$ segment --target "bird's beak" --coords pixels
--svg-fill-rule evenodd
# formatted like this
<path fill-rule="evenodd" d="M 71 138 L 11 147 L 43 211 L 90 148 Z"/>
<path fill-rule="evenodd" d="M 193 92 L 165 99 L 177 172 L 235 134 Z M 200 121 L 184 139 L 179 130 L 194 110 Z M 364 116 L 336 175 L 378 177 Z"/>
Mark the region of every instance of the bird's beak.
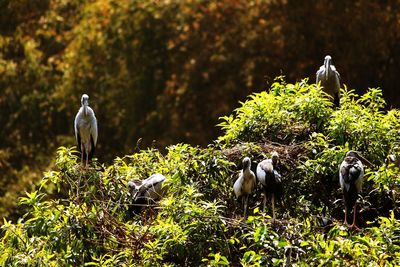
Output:
<path fill-rule="evenodd" d="M 245 162 L 243 168 L 244 169 L 245 169 L 249 168 L 250 162 L 246 161 Z"/>
<path fill-rule="evenodd" d="M 88 104 L 88 100 L 85 100 L 83 103 L 84 113 L 86 117 L 88 112 L 87 113 L 88 108 L 87 110 Z"/>
<path fill-rule="evenodd" d="M 325 74 L 327 80 L 328 78 L 328 74 L 330 70 L 330 67 L 331 63 L 329 59 L 326 60 L 324 66 L 325 64 Z"/>
<path fill-rule="evenodd" d="M 357 156 L 360 160 L 361 161 L 366 165 L 368 166 L 372 166 L 373 164 L 368 160 L 359 154 L 357 154 Z"/>

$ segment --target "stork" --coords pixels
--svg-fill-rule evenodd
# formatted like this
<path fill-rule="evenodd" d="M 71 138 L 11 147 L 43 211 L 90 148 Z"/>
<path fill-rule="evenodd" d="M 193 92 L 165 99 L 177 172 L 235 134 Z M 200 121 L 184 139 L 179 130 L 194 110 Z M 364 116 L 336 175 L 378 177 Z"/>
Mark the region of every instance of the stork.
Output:
<path fill-rule="evenodd" d="M 164 175 L 157 173 L 152 175 L 148 178 L 142 181 L 141 180 L 129 181 L 128 184 L 128 188 L 132 195 L 132 199 L 134 203 L 132 210 L 134 214 L 139 214 L 142 206 L 147 205 L 152 201 L 156 201 L 160 199 L 165 194 L 166 188 L 163 184 L 166 179 Z"/>
<path fill-rule="evenodd" d="M 76 139 L 78 146 L 81 153 L 81 160 L 82 166 L 85 158 L 85 167 L 88 167 L 88 162 L 93 156 L 97 142 L 98 132 L 97 122 L 94 111 L 89 107 L 89 97 L 87 94 L 83 94 L 81 98 L 81 107 L 76 115 L 74 123 L 74 127 Z"/>
<path fill-rule="evenodd" d="M 339 106 L 340 80 L 340 75 L 336 69 L 334 65 L 332 65 L 332 60 L 331 56 L 327 55 L 324 60 L 324 65 L 322 65 L 316 74 L 316 81 L 317 85 L 320 81 L 320 84 L 323 88 L 324 91 L 333 97 L 334 101 L 334 105 L 337 107 Z"/>
<path fill-rule="evenodd" d="M 350 228 L 353 229 L 359 229 L 356 225 L 356 203 L 358 195 L 361 191 L 362 187 L 364 172 L 364 166 L 362 162 L 369 165 L 373 165 L 356 151 L 350 150 L 346 154 L 344 159 L 340 166 L 339 175 L 339 179 L 341 188 L 343 192 L 343 195 L 345 207 L 345 213 L 344 224 L 348 225 L 347 219 L 348 215 L 348 210 L 353 209 L 353 222 Z"/>
<path fill-rule="evenodd" d="M 276 170 L 279 157 L 278 152 L 274 151 L 270 159 L 266 159 L 261 162 L 257 165 L 257 178 L 262 185 L 264 189 L 263 210 L 265 212 L 267 196 L 271 198 L 273 215 L 274 221 L 276 217 L 275 214 L 275 199 L 279 199 L 282 195 L 283 188 L 281 180 L 281 176 Z"/>
<path fill-rule="evenodd" d="M 233 188 L 234 188 L 234 192 L 237 198 L 242 197 L 242 201 L 244 204 L 244 220 L 246 217 L 248 201 L 248 197 L 251 193 L 255 187 L 256 183 L 256 178 L 254 173 L 251 169 L 251 161 L 249 157 L 245 157 L 242 162 L 243 164 L 243 168 L 240 172 L 238 179 L 235 182 Z"/>

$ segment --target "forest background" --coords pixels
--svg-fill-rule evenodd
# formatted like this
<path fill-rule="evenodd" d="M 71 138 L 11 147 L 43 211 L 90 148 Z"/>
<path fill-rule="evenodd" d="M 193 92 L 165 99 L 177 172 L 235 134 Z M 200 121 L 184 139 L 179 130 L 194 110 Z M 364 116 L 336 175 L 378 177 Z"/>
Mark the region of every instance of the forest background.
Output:
<path fill-rule="evenodd" d="M 284 75 L 287 81 L 295 82 L 307 77 L 312 81 L 326 54 L 331 55 L 344 83 L 349 88 L 358 88 L 357 93 L 364 93 L 370 87 L 381 87 L 389 107 L 400 107 L 400 96 L 397 83 L 400 67 L 400 1 L 358 0 L 354 1 L 236 0 L 207 1 L 195 0 L 179 1 L 91 0 L 2 0 L 0 5 L 0 216 L 15 220 L 24 212 L 16 207 L 18 198 L 31 190 L 42 176 L 42 172 L 52 166 L 57 146 L 74 146 L 73 119 L 79 107 L 82 93 L 90 94 L 90 106 L 95 110 L 99 125 L 99 138 L 96 156 L 100 162 L 111 162 L 114 158 L 151 146 L 162 149 L 167 145 L 182 142 L 205 147 L 219 135 L 218 118 L 231 113 L 250 93 L 267 90 L 277 76 Z"/>

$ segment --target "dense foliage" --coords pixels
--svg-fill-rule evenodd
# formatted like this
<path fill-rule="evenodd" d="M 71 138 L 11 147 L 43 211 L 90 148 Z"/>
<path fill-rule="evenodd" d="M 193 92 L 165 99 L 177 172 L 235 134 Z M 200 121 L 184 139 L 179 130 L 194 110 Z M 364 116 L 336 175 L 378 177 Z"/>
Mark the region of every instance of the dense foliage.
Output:
<path fill-rule="evenodd" d="M 183 144 L 169 146 L 164 154 L 155 149 L 141 150 L 131 155 L 115 159 L 112 165 L 106 166 L 95 160 L 87 171 L 82 168 L 73 148 L 59 147 L 57 154 L 55 170 L 46 172 L 38 187 L 21 199 L 20 205 L 27 207 L 27 213 L 15 223 L 4 219 L 0 245 L 0 266 L 205 266 L 260 266 L 273 265 L 302 266 L 306 264 L 344 266 L 400 266 L 399 169 L 392 164 L 385 164 L 386 154 L 397 154 L 400 118 L 398 110 L 384 111 L 385 103 L 380 89 L 371 89 L 360 97 L 351 90 L 343 89 L 340 109 L 333 109 L 329 98 L 316 84 L 310 84 L 305 80 L 295 84 L 288 84 L 282 79 L 277 79 L 269 91 L 251 95 L 232 115 L 224 118 L 221 125 L 226 133 L 206 149 Z M 243 209 L 233 195 L 232 185 L 242 158 L 250 155 L 254 161 L 267 156 L 274 150 L 279 151 L 281 158 L 281 170 L 284 183 L 284 197 L 278 208 L 278 220 L 270 219 L 271 209 L 261 213 L 262 194 L 258 189 L 250 196 L 250 216 L 242 222 Z M 373 166 L 367 168 L 364 189 L 360 198 L 360 231 L 350 231 L 343 223 L 343 206 L 337 178 L 338 165 L 348 149 L 355 149 L 373 162 Z M 127 187 L 127 180 L 147 177 L 156 172 L 166 175 L 167 194 L 159 203 L 144 210 L 141 215 L 130 214 L 131 196 Z"/>
<path fill-rule="evenodd" d="M 0 5 L 0 121 L 0 214 L 6 216 L 13 214 L 16 220 L 14 200 L 26 190 L 30 191 L 38 173 L 48 168 L 51 152 L 61 145 L 74 146 L 72 123 L 82 92 L 88 93 L 99 122 L 100 135 L 97 155 L 102 162 L 111 162 L 116 156 L 133 153 L 137 140 L 142 137 L 141 149 L 153 144 L 160 148 L 178 142 L 205 145 L 220 134 L 216 125 L 219 117 L 229 114 L 239 100 L 243 100 L 252 92 L 260 92 L 271 84 L 275 76 L 285 73 L 289 81 L 296 81 L 301 77 L 313 77 L 325 54 L 331 54 L 345 84 L 362 91 L 369 87 L 382 86 L 391 104 L 398 104 L 397 82 L 400 65 L 399 34 L 400 1 L 359 0 L 355 1 L 317 1 L 223 0 L 219 1 L 189 0 L 181 1 L 171 0 L 146 1 L 136 0 L 1 0 Z"/>

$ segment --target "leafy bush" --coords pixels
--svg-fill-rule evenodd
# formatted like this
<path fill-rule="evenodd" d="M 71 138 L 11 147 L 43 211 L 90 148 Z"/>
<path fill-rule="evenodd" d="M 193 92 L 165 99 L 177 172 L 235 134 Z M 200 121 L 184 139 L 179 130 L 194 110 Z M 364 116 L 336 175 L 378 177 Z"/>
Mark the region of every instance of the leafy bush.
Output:
<path fill-rule="evenodd" d="M 79 163 L 75 148 L 59 147 L 56 159 L 56 170 L 46 172 L 37 188 L 20 199 L 20 205 L 28 211 L 15 224 L 5 219 L 2 228 L 0 247 L 0 266 L 7 266 L 192 266 L 202 265 L 211 266 L 229 265 L 234 266 L 303 266 L 308 264 L 348 266 L 399 265 L 400 252 L 399 233 L 399 169 L 393 164 L 384 162 L 387 153 L 397 153 L 399 116 L 396 110 L 383 112 L 384 103 L 380 89 L 371 89 L 361 97 L 345 88 L 342 92 L 340 109 L 333 109 L 329 98 L 319 87 L 304 80 L 295 84 L 287 84 L 282 78 L 274 84 L 269 92 L 255 94 L 221 124 L 226 133 L 206 149 L 183 144 L 167 147 L 165 154 L 153 148 L 115 159 L 113 165 L 105 166 L 94 160 L 89 169 L 84 169 Z M 248 218 L 242 222 L 242 208 L 233 195 L 232 186 L 242 158 L 246 155 L 257 161 L 271 154 L 274 149 L 280 153 L 280 170 L 284 187 L 284 197 L 277 206 L 278 220 L 272 221 L 269 208 L 265 213 L 260 211 L 262 200 L 259 188 L 250 197 Z M 341 198 L 338 182 L 338 167 L 348 149 L 357 149 L 375 165 L 366 167 L 364 192 L 360 196 L 360 231 L 352 232 L 340 222 L 343 218 L 343 204 L 336 199 Z M 132 197 L 126 184 L 129 180 L 146 178 L 155 173 L 163 173 L 167 178 L 165 185 L 168 192 L 159 202 L 146 207 L 140 215 L 131 214 Z"/>
<path fill-rule="evenodd" d="M 316 2 L 236 0 L 207 1 L 201 0 L 172 1 L 168 0 L 151 1 L 126 0 L 1 0 L 0 5 L 0 111 L 4 115 L 0 117 L 0 161 L 8 164 L 12 168 L 0 168 L 0 215 L 16 219 L 24 212 L 16 207 L 16 199 L 40 180 L 42 171 L 52 164 L 52 153 L 59 145 L 75 145 L 72 123 L 82 92 L 88 93 L 99 122 L 98 156 L 100 161 L 110 164 L 117 155 L 132 154 L 137 140 L 142 137 L 142 147 L 148 147 L 155 139 L 158 149 L 179 142 L 206 145 L 220 134 L 219 128 L 213 127 L 218 121 L 218 117 L 229 114 L 239 100 L 243 100 L 248 94 L 265 90 L 282 71 L 287 74 L 288 80 L 295 81 L 306 74 L 312 79 L 328 50 L 345 82 L 352 82 L 351 86 L 359 89 L 358 94 L 367 86 L 381 85 L 390 104 L 399 106 L 398 81 L 399 61 L 395 61 L 399 34 L 398 16 L 400 7 L 396 1 L 365 0 L 349 1 L 341 0 Z M 289 143 L 296 135 L 282 127 L 259 130 L 250 120 L 247 131 L 255 130 L 254 138 L 263 136 L 265 130 L 286 134 L 275 138 Z M 281 121 L 290 116 L 294 123 L 292 130 L 303 133 L 299 141 L 308 135 L 307 128 L 292 115 L 282 113 L 270 118 Z M 308 103 L 314 106 L 314 111 L 304 101 L 297 101 L 301 106 L 297 112 L 317 112 L 315 121 L 310 121 L 312 127 L 324 120 L 316 103 Z M 334 18 L 326 20 L 326 14 L 335 14 Z M 305 114 L 309 119 L 316 114 Z"/>
<path fill-rule="evenodd" d="M 329 100 L 328 95 L 322 92 L 322 89 L 314 84 L 307 84 L 307 80 L 294 84 L 286 84 L 283 78 L 279 78 L 271 87 L 269 93 L 265 92 L 257 93 L 250 96 L 251 99 L 242 104 L 242 106 L 235 111 L 236 117 L 232 115 L 224 117 L 219 125 L 227 133 L 219 138 L 219 141 L 228 144 L 243 142 L 258 142 L 267 140 L 272 141 L 289 144 L 295 142 L 300 142 L 308 139 L 308 135 L 313 131 L 320 131 L 326 124 L 332 111 L 332 104 Z"/>

